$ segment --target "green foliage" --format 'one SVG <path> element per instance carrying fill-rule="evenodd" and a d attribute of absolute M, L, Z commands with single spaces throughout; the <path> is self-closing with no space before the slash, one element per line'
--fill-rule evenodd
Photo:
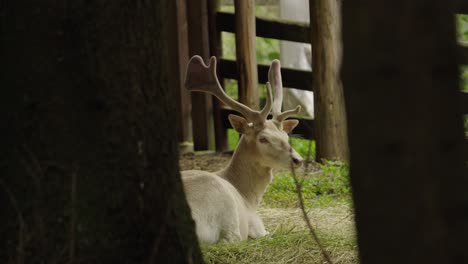
<path fill-rule="evenodd" d="M 328 184 L 322 184 L 322 189 L 329 194 L 344 195 L 350 195 L 351 191 L 349 179 L 349 167 L 346 163 L 339 161 L 333 161 L 323 160 L 320 166 L 323 171 L 323 173 L 326 177 L 326 181 Z M 330 182 L 333 184 L 329 184 Z M 318 185 L 320 186 L 320 182 Z"/>
<path fill-rule="evenodd" d="M 274 59 L 279 59 L 280 57 L 280 44 L 279 40 L 274 39 L 264 38 L 257 37 L 256 45 L 257 63 L 269 65 Z"/>
<path fill-rule="evenodd" d="M 343 202 L 350 203 L 351 199 L 350 195 L 351 191 L 349 181 L 349 168 L 347 164 L 335 161 L 325 161 L 320 165 L 322 172 L 313 173 L 304 177 L 299 177 L 300 184 L 306 207 L 328 206 L 334 203 Z M 291 174 L 287 173 L 283 175 L 275 176 L 267 191 L 264 196 L 263 202 L 264 206 L 277 207 L 298 207 L 298 201 L 295 184 Z"/>
<path fill-rule="evenodd" d="M 461 14 L 456 16 L 457 22 L 457 36 L 459 40 L 464 41 L 468 41 L 468 15 L 461 15 Z"/>
<path fill-rule="evenodd" d="M 315 141 L 313 140 L 304 139 L 299 137 L 295 137 L 294 135 L 290 137 L 290 143 L 293 148 L 305 159 L 309 158 L 310 160 L 314 160 L 316 155 L 316 152 Z"/>
<path fill-rule="evenodd" d="M 228 129 L 228 146 L 229 150 L 234 150 L 237 146 L 238 142 L 240 138 L 240 135 L 233 129 Z"/>

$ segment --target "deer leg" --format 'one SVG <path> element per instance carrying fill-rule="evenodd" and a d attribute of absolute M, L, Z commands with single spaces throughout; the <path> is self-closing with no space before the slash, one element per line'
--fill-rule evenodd
<path fill-rule="evenodd" d="M 249 218 L 249 227 L 248 236 L 252 238 L 259 238 L 264 236 L 268 234 L 268 233 L 265 229 L 263 222 L 259 216 L 255 213 L 252 213 Z"/>

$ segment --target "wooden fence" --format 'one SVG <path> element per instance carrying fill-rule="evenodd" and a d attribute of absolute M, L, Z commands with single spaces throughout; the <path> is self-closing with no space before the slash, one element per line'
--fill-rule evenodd
<path fill-rule="evenodd" d="M 243 20 L 248 21 L 247 16 L 251 15 L 245 6 L 236 6 L 236 14 L 222 12 L 218 11 L 216 3 L 208 7 L 215 8 L 214 10 L 209 10 L 211 20 L 210 23 L 211 34 L 218 37 L 212 42 L 211 53 L 219 58 L 222 53 L 222 46 L 220 39 L 221 32 L 227 32 L 236 34 L 236 49 L 248 49 L 251 47 L 244 47 L 238 44 L 246 42 L 249 39 L 255 39 L 255 37 L 249 36 L 250 33 L 239 25 L 239 20 Z M 302 23 L 294 23 L 286 21 L 265 19 L 256 17 L 251 17 L 251 24 L 255 26 L 254 32 L 257 37 L 261 37 L 281 40 L 285 40 L 306 43 L 310 43 L 311 41 L 309 25 Z M 258 105 L 250 103 L 243 98 L 243 94 L 253 93 L 258 95 L 258 92 L 247 91 L 244 89 L 256 89 L 257 84 L 249 86 L 242 79 L 243 76 L 253 73 L 257 75 L 254 79 L 259 83 L 266 83 L 268 74 L 269 65 L 263 65 L 254 63 L 256 70 L 238 73 L 247 67 L 240 67 L 238 62 L 241 60 L 240 64 L 250 64 L 249 58 L 241 58 L 245 52 L 237 52 L 237 61 L 222 59 L 219 61 L 218 74 L 221 81 L 224 79 L 234 79 L 238 81 L 240 101 L 252 107 L 258 107 Z M 308 71 L 294 69 L 282 68 L 282 77 L 284 86 L 302 90 L 312 90 L 312 73 Z M 219 111 L 218 116 L 215 121 L 216 150 L 223 151 L 227 149 L 226 130 L 231 127 L 227 119 L 228 115 L 234 111 L 219 106 L 214 110 Z M 314 138 L 313 128 L 314 124 L 313 120 L 300 119 L 300 123 L 294 132 L 304 138 L 310 139 Z M 239 12 L 242 15 L 235 20 Z M 242 31 L 239 35 L 237 31 Z M 195 141 L 195 149 L 197 144 Z"/>
<path fill-rule="evenodd" d="M 179 50 L 177 57 L 178 70 L 175 74 L 183 77 L 185 64 L 190 56 L 199 54 L 206 60 L 213 55 L 220 58 L 222 53 L 221 32 L 228 32 L 236 34 L 238 30 L 251 30 L 239 25 L 239 20 L 248 20 L 248 18 L 236 19 L 236 15 L 219 11 L 219 5 L 217 0 L 175 0 L 174 22 L 177 26 L 178 31 L 174 38 L 174 44 Z M 222 107 L 218 101 L 210 96 L 196 93 L 189 97 L 183 87 L 182 78 L 176 84 L 179 97 L 178 107 L 181 114 L 180 124 L 181 132 L 179 136 L 180 141 L 193 141 L 195 150 L 213 149 L 215 146 L 217 151 L 223 151 L 227 149 L 227 135 L 226 131 L 230 126 L 226 116 L 233 111 Z M 305 43 L 311 43 L 310 28 L 308 24 L 277 20 L 254 17 L 255 25 L 255 33 L 257 37 L 261 37 Z M 218 75 L 222 84 L 224 79 L 238 79 L 240 97 L 253 91 L 244 91 L 242 76 L 249 73 L 244 72 L 239 73 L 239 60 L 243 63 L 253 63 L 244 61 L 237 55 L 237 61 L 224 59 L 219 59 Z M 282 68 L 284 86 L 297 89 L 313 91 L 312 82 L 312 75 L 310 71 Z M 301 119 L 300 123 L 294 132 L 309 140 L 314 138 L 314 121 Z M 264 84 L 267 80 L 268 65 L 257 65 L 255 60 L 257 77 L 252 79 Z M 459 44 L 460 64 L 468 64 L 468 45 Z M 468 115 L 468 92 L 460 92 L 462 111 Z M 456 12 L 462 14 L 468 14 L 468 2 L 464 0 L 459 0 Z M 238 42 L 245 41 L 243 48 L 249 48 L 246 38 L 251 37 L 242 32 L 243 38 L 236 37 L 236 47 L 240 47 Z M 249 15 L 247 10 L 240 10 L 243 16 Z M 465 145 L 468 150 L 468 137 Z M 239 8 L 250 8 L 245 6 Z M 190 116 L 190 106 L 192 107 Z"/>

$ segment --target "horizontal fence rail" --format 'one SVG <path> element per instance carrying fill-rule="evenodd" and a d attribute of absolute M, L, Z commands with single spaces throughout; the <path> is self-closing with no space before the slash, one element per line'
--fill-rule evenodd
<path fill-rule="evenodd" d="M 311 43 L 310 30 L 310 26 L 306 23 L 302 23 L 294 22 L 283 20 L 272 20 L 261 18 L 256 17 L 256 33 L 257 37 L 271 38 L 276 39 L 283 40 L 306 43 Z M 235 15 L 231 13 L 218 12 L 216 16 L 217 28 L 218 31 L 223 31 L 233 33 L 235 33 Z"/>
<path fill-rule="evenodd" d="M 312 75 L 310 71 L 298 70 L 297 69 L 281 68 L 282 79 L 284 87 L 288 87 L 297 89 L 302 90 L 311 90 L 312 84 Z M 219 69 L 220 75 L 224 78 L 230 79 L 234 79 L 238 80 L 239 76 L 237 70 L 236 61 L 231 60 L 221 59 L 219 63 Z M 258 65 L 258 77 L 259 83 L 266 83 L 268 80 L 268 74 L 269 66 L 265 65 Z"/>
<path fill-rule="evenodd" d="M 458 0 L 458 4 L 456 12 L 460 14 L 468 14 L 468 2 L 465 0 Z"/>
<path fill-rule="evenodd" d="M 311 35 L 308 23 L 301 23 L 282 20 L 272 20 L 255 17 L 256 29 L 256 36 L 260 37 L 304 43 L 311 43 Z M 283 86 L 285 87 L 309 91 L 313 90 L 312 85 L 313 81 L 311 71 L 287 68 L 281 68 Z M 217 31 L 236 33 L 235 26 L 235 14 L 222 12 L 216 12 L 216 27 Z M 219 59 L 219 73 L 222 78 L 239 80 L 239 75 L 236 60 Z M 293 136 L 296 136 L 307 139 L 314 139 L 314 121 L 302 118 L 297 118 L 300 122 L 294 130 Z M 264 84 L 268 81 L 268 75 L 269 65 L 262 65 L 257 65 L 258 78 L 258 82 Z M 223 128 L 232 128 L 228 118 L 228 114 L 239 114 L 235 111 L 228 108 L 221 108 L 221 120 Z"/>

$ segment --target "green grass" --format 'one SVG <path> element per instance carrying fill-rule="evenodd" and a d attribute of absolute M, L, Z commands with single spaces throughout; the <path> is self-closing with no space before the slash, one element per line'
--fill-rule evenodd
<path fill-rule="evenodd" d="M 308 208 L 313 207 L 332 206 L 338 203 L 351 203 L 351 191 L 349 181 L 349 169 L 346 164 L 339 162 L 326 161 L 321 166 L 322 172 L 315 173 L 304 176 L 298 175 L 299 182 L 300 182 L 305 204 Z M 263 207 L 270 207 L 293 208 L 298 208 L 298 199 L 295 186 L 292 175 L 289 173 L 275 176 L 263 198 Z"/>
<path fill-rule="evenodd" d="M 264 196 L 259 212 L 270 234 L 262 238 L 229 244 L 203 245 L 202 252 L 207 263 L 321 263 L 322 257 L 317 246 L 306 228 L 300 211 L 298 207 L 298 200 L 295 185 L 290 173 L 275 175 Z M 323 245 L 330 254 L 335 263 L 357 263 L 356 233 L 354 229 L 354 223 L 351 203 L 349 181 L 349 170 L 347 165 L 339 162 L 326 161 L 321 167 L 322 171 L 304 176 L 298 175 L 302 187 L 302 191 L 309 217 Z"/>
<path fill-rule="evenodd" d="M 293 148 L 305 159 L 309 158 L 310 160 L 314 160 L 316 155 L 316 148 L 315 141 L 313 140 L 304 139 L 299 137 L 294 136 L 290 136 L 290 143 Z"/>

